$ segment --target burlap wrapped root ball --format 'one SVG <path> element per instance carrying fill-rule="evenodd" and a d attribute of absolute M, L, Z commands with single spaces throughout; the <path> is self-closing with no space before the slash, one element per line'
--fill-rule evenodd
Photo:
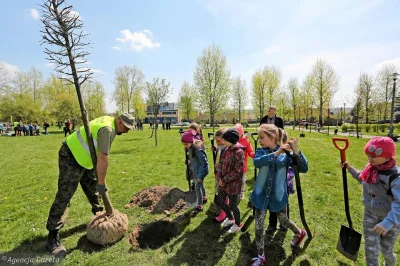
<path fill-rule="evenodd" d="M 128 230 L 128 219 L 127 215 L 118 211 L 114 208 L 113 214 L 109 216 L 105 216 L 105 212 L 99 212 L 95 215 L 93 217 L 88 224 L 87 229 L 87 239 L 92 242 L 96 244 L 103 245 L 107 245 L 112 244 L 120 240 Z"/>

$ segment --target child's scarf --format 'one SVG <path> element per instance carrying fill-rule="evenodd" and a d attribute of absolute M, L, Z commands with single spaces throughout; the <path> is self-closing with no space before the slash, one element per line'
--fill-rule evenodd
<path fill-rule="evenodd" d="M 372 165 L 370 162 L 366 167 L 360 174 L 360 178 L 361 180 L 366 182 L 369 184 L 374 184 L 377 182 L 378 172 L 381 171 L 390 170 L 396 165 L 396 161 L 394 158 L 390 158 L 390 160 L 380 165 Z"/>

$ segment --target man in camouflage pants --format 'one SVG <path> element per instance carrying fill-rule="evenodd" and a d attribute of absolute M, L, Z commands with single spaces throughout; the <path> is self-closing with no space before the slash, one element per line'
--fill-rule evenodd
<path fill-rule="evenodd" d="M 92 207 L 92 214 L 104 210 L 100 203 L 100 195 L 106 195 L 106 174 L 108 166 L 108 153 L 115 135 L 120 135 L 129 131 L 134 125 L 134 118 L 128 114 L 123 114 L 116 118 L 108 117 L 101 117 L 90 122 L 90 126 L 97 152 L 97 159 L 96 172 L 92 164 L 90 154 L 88 150 L 87 140 L 82 127 L 68 137 L 59 150 L 59 167 L 58 190 L 54 201 L 50 209 L 46 227 L 49 233 L 46 245 L 46 250 L 56 256 L 63 256 L 67 253 L 65 247 L 60 243 L 59 234 L 59 230 L 63 227 L 71 199 L 80 184 Z"/>

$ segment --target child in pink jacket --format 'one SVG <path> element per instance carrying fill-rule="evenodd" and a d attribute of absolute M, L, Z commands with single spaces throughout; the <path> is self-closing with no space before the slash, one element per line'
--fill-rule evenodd
<path fill-rule="evenodd" d="M 243 126 L 239 123 L 234 126 L 236 130 L 239 134 L 239 139 L 238 143 L 242 145 L 244 150 L 244 167 L 242 179 L 242 183 L 241 192 L 239 198 L 242 199 L 244 198 L 245 188 L 246 177 L 248 162 L 248 157 L 254 158 L 255 154 L 249 140 L 248 139 L 246 135 L 244 135 Z"/>

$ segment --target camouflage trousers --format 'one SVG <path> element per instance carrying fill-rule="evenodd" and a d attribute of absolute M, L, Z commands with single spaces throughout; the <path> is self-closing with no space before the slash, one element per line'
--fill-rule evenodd
<path fill-rule="evenodd" d="M 104 210 L 100 202 L 100 197 L 96 190 L 97 181 L 94 170 L 89 170 L 82 167 L 76 161 L 66 143 L 63 143 L 59 151 L 59 167 L 58 190 L 56 194 L 55 199 L 50 209 L 46 227 L 49 230 L 59 230 L 64 225 L 71 199 L 80 184 L 88 200 L 92 207 L 92 211 L 94 214 L 98 211 Z"/>
<path fill-rule="evenodd" d="M 373 230 L 374 226 L 382 221 L 385 217 L 378 217 L 374 215 L 368 210 L 364 209 L 363 227 L 363 231 L 365 240 L 365 251 L 366 261 L 367 265 L 379 265 L 379 254 L 381 251 L 385 261 L 385 266 L 396 266 L 396 256 L 394 253 L 394 246 L 399 235 L 400 231 L 400 225 L 396 226 L 389 230 L 385 236 L 376 234 Z"/>

